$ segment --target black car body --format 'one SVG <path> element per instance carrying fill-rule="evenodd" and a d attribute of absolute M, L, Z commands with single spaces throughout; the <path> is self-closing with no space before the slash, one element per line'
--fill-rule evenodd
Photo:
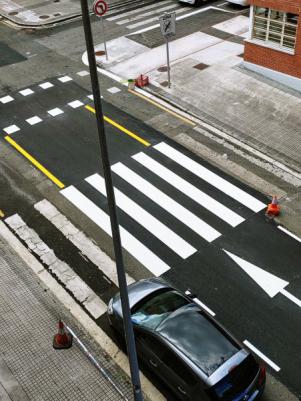
<path fill-rule="evenodd" d="M 205 311 L 190 298 L 159 279 L 150 279 L 137 282 L 128 287 L 129 299 L 135 334 L 138 356 L 181 400 L 202 401 L 210 400 L 235 401 L 253 401 L 259 399 L 263 391 L 265 383 L 265 367 L 257 363 L 252 354 L 248 351 Z M 109 322 L 117 331 L 123 334 L 122 310 L 119 293 L 109 302 L 108 311 Z"/>

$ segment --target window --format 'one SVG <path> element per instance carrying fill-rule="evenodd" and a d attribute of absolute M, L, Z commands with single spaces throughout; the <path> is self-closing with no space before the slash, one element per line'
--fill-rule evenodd
<path fill-rule="evenodd" d="M 252 38 L 262 41 L 281 48 L 291 49 L 295 49 L 297 27 L 298 23 L 298 17 L 297 15 L 263 7 L 255 6 L 254 9 L 254 17 Z"/>

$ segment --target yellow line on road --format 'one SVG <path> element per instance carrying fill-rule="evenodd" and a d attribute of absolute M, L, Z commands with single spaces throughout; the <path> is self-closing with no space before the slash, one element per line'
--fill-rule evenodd
<path fill-rule="evenodd" d="M 54 183 L 61 189 L 65 187 L 65 185 L 52 174 L 44 167 L 33 157 L 19 145 L 11 138 L 11 137 L 7 136 L 5 138 L 7 142 L 8 142 L 18 151 L 26 158 L 37 168 L 43 173 Z"/>
<path fill-rule="evenodd" d="M 179 119 L 188 124 L 194 126 L 196 126 L 196 124 L 192 121 L 188 119 L 169 109 L 141 94 L 133 90 L 129 89 L 127 91 L 143 99 L 161 109 L 165 111 Z"/>
<path fill-rule="evenodd" d="M 0 208 L 0 218 L 3 218 L 5 214 L 4 213 Z"/>
<path fill-rule="evenodd" d="M 152 144 L 127 129 L 106 116 L 104 116 L 104 120 L 118 129 L 136 140 L 142 144 L 146 146 L 150 146 Z M 85 108 L 91 112 L 95 114 L 95 112 L 96 112 L 94 108 L 88 105 L 86 105 Z"/>

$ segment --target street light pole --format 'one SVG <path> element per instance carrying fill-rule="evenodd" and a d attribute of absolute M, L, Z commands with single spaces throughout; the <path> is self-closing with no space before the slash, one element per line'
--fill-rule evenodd
<path fill-rule="evenodd" d="M 102 106 L 100 98 L 100 92 L 98 80 L 97 70 L 92 33 L 87 0 L 81 0 L 82 15 L 89 65 L 93 95 L 96 114 L 97 125 L 105 181 L 111 226 L 113 243 L 115 255 L 118 280 L 122 307 L 123 319 L 131 376 L 134 398 L 135 401 L 143 401 L 141 386 L 140 381 L 135 341 L 129 303 L 126 279 L 123 260 L 120 234 L 111 172 L 105 132 Z"/>

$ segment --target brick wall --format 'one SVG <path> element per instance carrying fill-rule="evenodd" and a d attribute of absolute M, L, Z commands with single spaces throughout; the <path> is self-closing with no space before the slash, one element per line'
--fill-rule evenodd
<path fill-rule="evenodd" d="M 290 75 L 301 78 L 301 0 L 249 0 L 249 4 L 275 9 L 281 11 L 293 13 L 299 15 L 299 20 L 295 50 L 295 54 L 289 54 L 279 50 L 269 48 L 245 41 L 244 60 L 274 70 Z"/>

